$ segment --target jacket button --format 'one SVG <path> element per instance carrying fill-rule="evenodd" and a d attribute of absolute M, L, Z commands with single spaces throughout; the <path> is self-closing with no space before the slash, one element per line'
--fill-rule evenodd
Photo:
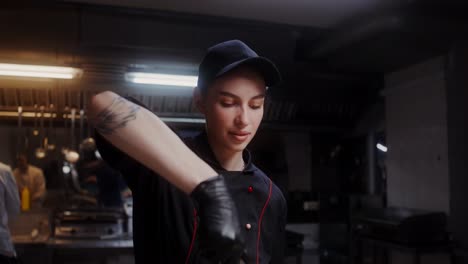
<path fill-rule="evenodd" d="M 245 226 L 246 229 L 249 230 L 251 229 L 251 224 L 247 223 Z"/>
<path fill-rule="evenodd" d="M 253 192 L 253 187 L 251 186 L 248 187 L 248 192 L 251 193 Z"/>

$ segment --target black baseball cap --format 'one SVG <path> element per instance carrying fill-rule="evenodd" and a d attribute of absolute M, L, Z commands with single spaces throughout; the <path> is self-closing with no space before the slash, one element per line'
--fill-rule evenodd
<path fill-rule="evenodd" d="M 258 71 L 263 77 L 267 87 L 272 87 L 277 85 L 281 80 L 281 75 L 274 63 L 268 59 L 260 56 L 248 46 L 240 40 L 229 40 L 210 47 L 199 65 L 198 86 L 202 90 L 207 88 L 215 79 L 232 70 L 242 65 L 247 65 Z"/>

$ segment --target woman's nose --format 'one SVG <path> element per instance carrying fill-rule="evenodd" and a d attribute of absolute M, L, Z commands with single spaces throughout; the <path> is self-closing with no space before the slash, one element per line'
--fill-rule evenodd
<path fill-rule="evenodd" d="M 248 110 L 243 107 L 239 107 L 235 121 L 236 121 L 236 125 L 244 127 L 248 125 L 249 121 L 248 114 Z"/>

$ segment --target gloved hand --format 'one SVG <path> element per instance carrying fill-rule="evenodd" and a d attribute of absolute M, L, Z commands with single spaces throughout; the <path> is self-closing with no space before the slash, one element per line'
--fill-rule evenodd
<path fill-rule="evenodd" d="M 224 177 L 221 175 L 209 179 L 202 182 L 192 191 L 191 196 L 195 201 L 200 220 L 198 232 L 199 247 L 202 255 L 210 260 L 214 263 L 239 263 L 244 246 L 244 240 L 241 235 L 239 221 L 237 211 L 234 203 L 225 184 Z"/>

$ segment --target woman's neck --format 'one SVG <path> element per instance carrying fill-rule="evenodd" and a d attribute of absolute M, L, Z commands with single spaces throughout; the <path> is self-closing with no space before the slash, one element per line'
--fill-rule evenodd
<path fill-rule="evenodd" d="M 222 148 L 217 148 L 213 146 L 215 145 L 210 143 L 211 148 L 217 160 L 222 167 L 228 171 L 241 171 L 245 168 L 245 163 L 243 159 L 242 151 L 228 151 Z"/>

